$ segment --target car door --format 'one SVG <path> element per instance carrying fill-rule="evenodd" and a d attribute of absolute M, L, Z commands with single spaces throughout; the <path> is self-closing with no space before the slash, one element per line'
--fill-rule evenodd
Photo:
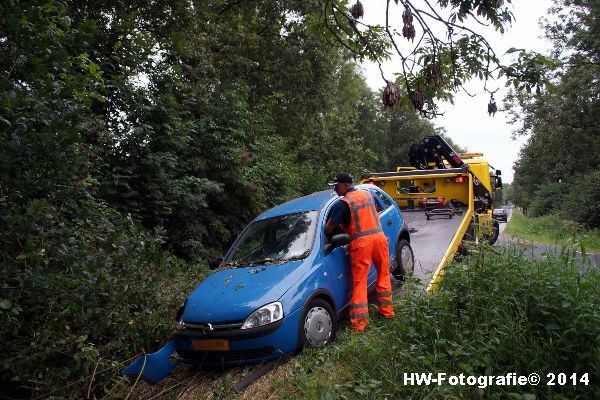
<path fill-rule="evenodd" d="M 347 246 L 342 246 L 329 251 L 324 250 L 324 261 L 327 267 L 331 283 L 334 288 L 334 299 L 338 307 L 343 307 L 349 302 L 352 292 L 352 273 L 348 253 Z M 388 239 L 391 257 L 396 246 L 395 239 L 390 241 L 390 237 L 396 238 L 400 229 L 398 212 L 392 205 L 391 200 L 387 198 L 375 188 L 368 190 L 373 196 L 376 209 L 379 215 L 384 233 Z M 372 264 L 368 275 L 368 284 L 370 285 L 376 280 L 376 270 L 374 264 Z M 327 246 L 327 238 L 323 232 L 323 240 Z"/>
<path fill-rule="evenodd" d="M 329 277 L 329 281 L 333 288 L 333 295 L 338 311 L 347 305 L 350 300 L 352 289 L 352 275 L 347 247 L 347 245 L 335 248 L 330 251 L 325 250 L 325 255 L 324 260 Z M 323 234 L 325 241 L 327 237 Z"/>
<path fill-rule="evenodd" d="M 392 206 L 392 201 L 386 194 L 375 188 L 369 188 L 370 193 L 373 195 L 381 223 L 382 229 L 388 241 L 390 263 L 393 262 L 395 253 L 396 241 L 401 227 L 400 224 L 401 220 L 397 209 Z M 369 273 L 369 284 L 376 278 L 376 271 L 373 264 Z"/>
<path fill-rule="evenodd" d="M 335 248 L 331 248 L 329 241 L 323 230 L 321 233 L 323 253 L 323 261 L 326 267 L 327 273 L 329 277 L 329 282 L 333 289 L 334 300 L 339 311 L 347 305 L 350 299 L 352 291 L 352 276 L 348 251 L 348 245 L 342 246 Z M 328 221 L 333 205 L 332 203 L 326 211 L 326 215 L 324 222 Z M 339 227 L 335 229 L 334 234 L 344 233 Z"/>

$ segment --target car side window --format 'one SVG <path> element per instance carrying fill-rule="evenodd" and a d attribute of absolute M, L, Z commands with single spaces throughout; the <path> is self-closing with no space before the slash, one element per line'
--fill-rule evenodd
<path fill-rule="evenodd" d="M 370 191 L 373 196 L 375 200 L 375 203 L 378 213 L 380 213 L 385 209 L 389 208 L 392 205 L 389 199 L 380 192 L 376 190 L 370 190 Z M 381 205 L 383 204 L 384 206 Z"/>
<path fill-rule="evenodd" d="M 333 231 L 328 238 L 326 234 L 327 241 L 333 236 L 339 234 L 344 233 L 342 228 L 338 225 L 334 228 L 334 231 Z M 334 207 L 333 206 L 332 204 L 332 206 L 327 212 L 326 218 L 325 221 L 327 222 L 331 216 Z M 337 200 L 340 201 L 342 200 Z"/>
<path fill-rule="evenodd" d="M 375 190 L 369 190 L 369 192 L 372 195 L 377 212 L 380 214 L 384 209 L 382 205 L 381 200 L 378 194 Z"/>

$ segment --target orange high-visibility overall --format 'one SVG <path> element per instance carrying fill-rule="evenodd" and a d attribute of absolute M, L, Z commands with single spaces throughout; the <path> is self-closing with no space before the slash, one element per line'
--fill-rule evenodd
<path fill-rule="evenodd" d="M 350 257 L 353 277 L 353 291 L 349 308 L 350 319 L 353 330 L 362 331 L 368 326 L 368 316 L 367 279 L 372 260 L 375 265 L 377 273 L 376 288 L 378 303 L 378 311 L 382 316 L 390 318 L 395 315 L 392 304 L 392 291 L 389 270 L 389 250 L 387 240 L 381 228 L 380 220 L 374 204 L 374 200 L 371 194 L 362 190 L 347 192 L 341 200 L 348 204 L 351 215 L 350 226 L 342 228 L 351 236 L 351 242 L 348 248 Z"/>

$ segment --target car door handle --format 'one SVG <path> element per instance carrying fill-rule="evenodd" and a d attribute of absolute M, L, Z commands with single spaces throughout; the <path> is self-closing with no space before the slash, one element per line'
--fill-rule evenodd
<path fill-rule="evenodd" d="M 393 222 L 392 221 L 391 219 L 387 221 L 387 225 L 390 226 L 391 226 Z"/>

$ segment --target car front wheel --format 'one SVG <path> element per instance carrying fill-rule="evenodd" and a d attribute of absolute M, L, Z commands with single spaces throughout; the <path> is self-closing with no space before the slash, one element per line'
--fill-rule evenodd
<path fill-rule="evenodd" d="M 412 276 L 414 271 L 414 254 L 412 248 L 407 240 L 403 239 L 398 242 L 396 251 L 396 255 L 397 261 L 396 266 L 391 272 L 392 274 L 397 280 L 402 281 Z"/>
<path fill-rule="evenodd" d="M 299 345 L 300 349 L 307 347 L 311 348 L 322 347 L 328 344 L 334 340 L 336 335 L 337 323 L 336 317 L 332 307 L 329 303 L 322 299 L 314 299 L 309 303 L 304 312 L 300 324 Z"/>

